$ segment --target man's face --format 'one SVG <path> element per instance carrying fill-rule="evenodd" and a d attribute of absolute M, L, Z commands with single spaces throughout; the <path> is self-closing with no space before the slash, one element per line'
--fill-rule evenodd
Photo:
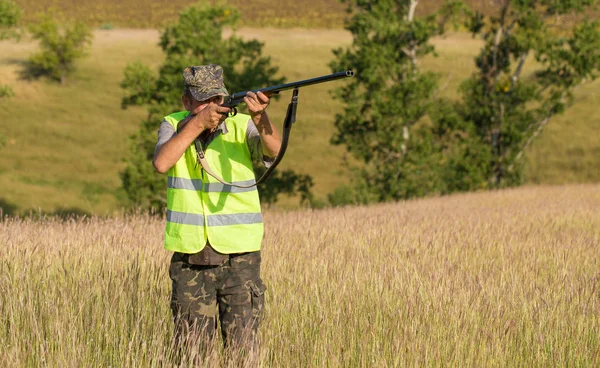
<path fill-rule="evenodd" d="M 221 105 L 224 101 L 224 96 L 215 96 L 209 99 L 202 101 L 198 101 L 185 95 L 182 97 L 182 101 L 186 110 L 190 111 L 190 114 L 194 115 L 198 113 L 212 104 Z"/>

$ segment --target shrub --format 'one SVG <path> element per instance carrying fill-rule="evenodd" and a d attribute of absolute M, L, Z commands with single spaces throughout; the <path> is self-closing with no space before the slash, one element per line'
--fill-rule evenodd
<path fill-rule="evenodd" d="M 10 0 L 0 0 L 0 40 L 11 38 L 18 38 L 19 34 L 14 29 L 17 25 L 21 17 L 22 12 L 18 5 L 14 1 Z"/>
<path fill-rule="evenodd" d="M 41 52 L 34 55 L 29 59 L 28 74 L 34 77 L 45 76 L 64 84 L 68 75 L 74 71 L 76 60 L 86 55 L 86 48 L 90 46 L 93 36 L 89 27 L 82 22 L 68 23 L 63 24 L 57 20 L 56 15 L 44 15 L 39 23 L 34 24 L 30 28 L 33 38 L 39 41 Z"/>

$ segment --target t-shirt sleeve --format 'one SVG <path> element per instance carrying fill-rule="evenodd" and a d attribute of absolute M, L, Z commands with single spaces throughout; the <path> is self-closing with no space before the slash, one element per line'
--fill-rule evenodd
<path fill-rule="evenodd" d="M 155 156 L 159 149 L 175 135 L 176 135 L 176 132 L 174 128 L 170 123 L 165 120 L 163 120 L 159 127 L 158 134 L 158 141 L 155 147 L 155 152 Z"/>
<path fill-rule="evenodd" d="M 257 162 L 259 161 L 263 163 L 266 168 L 269 168 L 275 159 L 267 156 L 263 154 L 262 145 L 259 133 L 254 123 L 249 118 L 246 134 L 246 138 L 247 142 L 253 161 Z"/>

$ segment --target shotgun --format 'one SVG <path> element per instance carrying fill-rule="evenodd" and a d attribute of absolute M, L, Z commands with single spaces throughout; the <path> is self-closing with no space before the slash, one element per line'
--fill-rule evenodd
<path fill-rule="evenodd" d="M 263 88 L 249 91 L 237 92 L 225 98 L 224 102 L 222 106 L 234 109 L 231 116 L 235 116 L 237 113 L 236 105 L 242 103 L 248 92 L 252 92 L 256 93 L 260 91 L 269 97 L 283 91 L 291 89 L 299 88 L 311 85 L 328 82 L 340 79 L 354 76 L 354 72 L 351 70 L 346 70 L 346 71 L 334 73 L 332 74 L 309 79 L 273 86 Z"/>

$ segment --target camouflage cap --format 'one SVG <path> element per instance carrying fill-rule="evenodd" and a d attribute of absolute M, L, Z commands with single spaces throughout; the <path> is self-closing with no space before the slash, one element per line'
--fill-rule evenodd
<path fill-rule="evenodd" d="M 221 66 L 214 64 L 209 65 L 197 66 L 191 66 L 184 69 L 183 74 L 185 88 L 188 88 L 193 97 L 198 101 L 203 101 L 211 98 L 215 96 L 230 96 L 224 85 L 223 78 L 223 70 Z"/>

